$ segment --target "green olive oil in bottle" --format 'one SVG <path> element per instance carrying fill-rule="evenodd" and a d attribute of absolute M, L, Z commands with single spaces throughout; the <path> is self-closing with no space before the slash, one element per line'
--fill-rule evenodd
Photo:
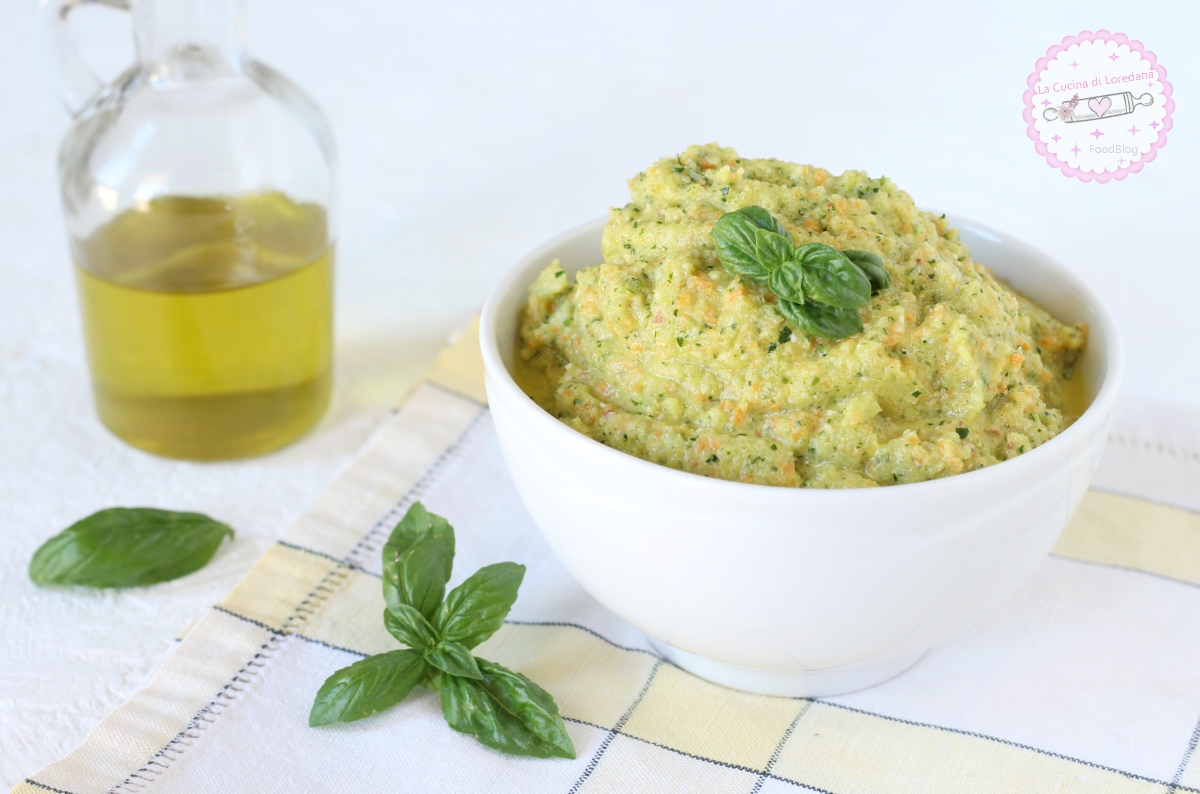
<path fill-rule="evenodd" d="M 80 4 L 74 0 L 42 0 L 42 15 L 52 41 L 63 98 L 74 119 L 60 150 L 59 170 L 65 216 L 81 302 L 82 321 L 98 417 L 115 435 L 134 446 L 164 456 L 202 460 L 234 458 L 264 453 L 289 443 L 314 426 L 328 406 L 331 391 L 334 150 L 330 129 L 317 105 L 286 77 L 249 57 L 245 51 L 242 0 L 105 0 L 105 4 L 132 13 L 138 62 L 107 86 L 95 77 L 74 46 L 66 22 Z"/>
<path fill-rule="evenodd" d="M 98 414 L 110 431 L 135 446 L 162 455 L 195 459 L 216 459 L 260 454 L 288 443 L 315 424 L 327 406 L 331 393 L 332 291 L 332 251 L 328 244 L 324 209 L 311 204 L 298 204 L 276 192 L 229 199 L 168 196 L 151 199 L 144 211 L 128 210 L 74 246 L 84 329 Z"/>

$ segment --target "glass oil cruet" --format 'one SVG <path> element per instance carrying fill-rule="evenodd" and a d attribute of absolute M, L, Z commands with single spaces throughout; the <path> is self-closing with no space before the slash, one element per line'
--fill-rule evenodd
<path fill-rule="evenodd" d="M 42 0 L 42 12 L 64 100 L 74 119 L 60 150 L 59 171 L 65 218 L 76 274 L 96 408 L 101 421 L 117 436 L 136 447 L 165 456 L 203 460 L 234 458 L 264 453 L 293 441 L 316 423 L 329 403 L 332 377 L 333 141 L 327 122 L 314 102 L 287 78 L 245 55 L 241 0 Z M 69 12 L 90 1 L 132 12 L 138 62 L 106 86 L 89 69 L 67 33 Z"/>

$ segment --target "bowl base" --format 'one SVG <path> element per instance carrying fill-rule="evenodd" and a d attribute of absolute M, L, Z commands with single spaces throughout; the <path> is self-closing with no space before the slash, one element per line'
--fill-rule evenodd
<path fill-rule="evenodd" d="M 756 668 L 720 662 L 682 650 L 650 637 L 651 645 L 669 661 L 697 676 L 723 686 L 757 694 L 793 697 L 823 697 L 848 693 L 878 685 L 906 671 L 920 659 L 923 652 L 872 665 L 836 667 L 810 671 L 784 671 Z"/>

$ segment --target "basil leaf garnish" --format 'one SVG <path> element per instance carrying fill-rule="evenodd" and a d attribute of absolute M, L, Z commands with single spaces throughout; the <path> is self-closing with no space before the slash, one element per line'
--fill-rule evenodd
<path fill-rule="evenodd" d="M 427 618 L 431 618 L 442 601 L 450 574 L 454 552 L 452 540 L 448 542 L 444 532 L 431 532 L 398 555 L 393 554 L 395 547 L 388 544 L 384 550 L 391 558 L 390 562 L 385 562 L 383 584 L 385 601 L 390 609 L 397 604 L 407 604 L 414 607 Z"/>
<path fill-rule="evenodd" d="M 747 215 L 737 212 L 724 214 L 715 224 L 711 233 L 716 246 L 718 258 L 727 271 L 758 282 L 765 282 L 769 274 L 768 268 L 759 260 L 756 233 L 761 229 Z"/>
<path fill-rule="evenodd" d="M 516 598 L 525 573 L 525 566 L 510 562 L 503 562 L 486 566 L 478 571 L 449 593 L 433 619 L 433 624 L 445 639 L 460 643 L 469 648 L 473 648 L 485 640 L 501 627 Z"/>
<path fill-rule="evenodd" d="M 420 651 L 406 649 L 393 651 L 368 657 L 337 671 L 326 680 L 316 695 L 309 717 L 309 726 L 316 726 L 358 720 L 400 703 L 427 673 L 427 665 Z"/>
<path fill-rule="evenodd" d="M 452 641 L 443 640 L 434 647 L 425 652 L 425 659 L 432 665 L 452 676 L 460 676 L 473 679 L 482 679 L 483 676 L 475 659 L 467 648 L 460 644 Z"/>
<path fill-rule="evenodd" d="M 476 736 L 482 743 L 504 752 L 527 756 L 575 758 L 575 751 L 552 697 L 529 679 L 472 655 L 470 649 L 498 631 L 516 599 L 526 568 L 510 561 L 483 567 L 443 598 L 451 571 L 454 552 L 454 533 L 448 522 L 415 503 L 397 525 L 384 548 L 384 624 L 390 634 L 410 648 L 372 656 L 333 674 L 318 691 L 310 716 L 310 726 L 354 720 L 396 705 L 419 683 L 440 690 L 444 714 L 453 729 Z"/>
<path fill-rule="evenodd" d="M 842 254 L 856 264 L 870 280 L 872 293 L 885 289 L 891 285 L 891 275 L 884 267 L 882 258 L 873 253 L 859 250 L 842 250 Z"/>
<path fill-rule="evenodd" d="M 801 264 L 793 260 L 789 260 L 769 274 L 768 287 L 781 299 L 798 303 L 805 303 L 803 282 L 804 274 Z"/>
<path fill-rule="evenodd" d="M 791 258 L 793 250 L 791 239 L 786 230 L 770 213 L 760 207 L 752 206 L 723 215 L 714 225 L 712 235 L 716 245 L 719 260 L 726 269 L 735 274 L 762 283 L 769 277 L 769 272 Z"/>
<path fill-rule="evenodd" d="M 794 325 L 810 334 L 837 339 L 863 332 L 862 318 L 853 309 L 868 304 L 873 292 L 890 286 L 891 278 L 880 257 L 870 252 L 853 250 L 842 252 L 824 243 L 812 242 L 794 246 L 789 233 L 772 214 L 760 206 L 749 206 L 724 214 L 714 225 L 712 233 L 720 262 L 731 273 L 766 285 L 779 299 L 780 312 Z"/>
<path fill-rule="evenodd" d="M 824 252 L 830 250 L 835 251 L 837 250 L 823 243 L 814 242 L 810 242 L 796 246 L 793 257 L 797 262 L 803 262 L 806 256 L 815 252 Z"/>
<path fill-rule="evenodd" d="M 794 248 L 790 238 L 764 229 L 757 229 L 755 233 L 756 250 L 758 261 L 766 268 L 769 273 L 784 263 L 791 260 Z"/>
<path fill-rule="evenodd" d="M 775 233 L 781 235 L 790 241 L 790 236 L 787 231 L 779 221 L 768 211 L 759 206 L 751 205 L 735 211 L 737 213 L 746 216 L 758 227 Z"/>
<path fill-rule="evenodd" d="M 147 508 L 109 508 L 82 519 L 48 540 L 35 553 L 29 565 L 29 576 L 37 585 L 78 585 L 100 588 L 120 588 L 142 586 L 176 579 L 204 567 L 214 556 L 223 539 L 235 535 L 229 526 L 202 514 Z"/>
<path fill-rule="evenodd" d="M 417 609 L 407 604 L 401 604 L 384 610 L 384 624 L 389 633 L 402 643 L 414 649 L 425 650 L 434 646 L 438 641 L 438 635 L 429 623 Z"/>
<path fill-rule="evenodd" d="M 814 302 L 810 302 L 802 305 L 787 301 L 779 301 L 779 308 L 787 320 L 811 335 L 821 336 L 838 339 L 862 333 L 864 327 L 861 318 L 856 309 L 830 306 Z"/>
<path fill-rule="evenodd" d="M 870 281 L 860 268 L 832 247 L 824 245 L 807 250 L 803 256 L 804 292 L 818 302 L 841 308 L 855 308 L 869 303 L 871 292 Z"/>
<path fill-rule="evenodd" d="M 392 546 L 401 554 L 414 544 L 432 534 L 442 538 L 449 546 L 452 557 L 454 549 L 454 537 L 452 528 L 445 518 L 428 512 L 419 500 L 412 505 L 390 534 L 387 544 Z"/>
<path fill-rule="evenodd" d="M 484 660 L 476 659 L 484 678 L 480 681 L 459 677 L 449 677 L 443 680 L 441 694 L 443 714 L 452 729 L 474 737 L 482 744 L 509 754 L 543 758 L 556 757 L 571 759 L 575 757 L 574 748 L 554 701 L 548 694 L 526 677 Z"/>

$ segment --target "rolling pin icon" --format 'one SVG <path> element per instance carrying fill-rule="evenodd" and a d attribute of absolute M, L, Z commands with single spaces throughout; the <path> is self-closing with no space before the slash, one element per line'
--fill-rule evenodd
<path fill-rule="evenodd" d="M 1043 118 L 1048 121 L 1059 119 L 1067 123 L 1080 122 L 1131 114 L 1137 106 L 1152 106 L 1155 98 L 1148 92 L 1136 98 L 1129 92 L 1119 92 L 1111 94 L 1101 95 L 1081 99 L 1076 95 L 1059 107 L 1047 107 L 1043 113 Z"/>

